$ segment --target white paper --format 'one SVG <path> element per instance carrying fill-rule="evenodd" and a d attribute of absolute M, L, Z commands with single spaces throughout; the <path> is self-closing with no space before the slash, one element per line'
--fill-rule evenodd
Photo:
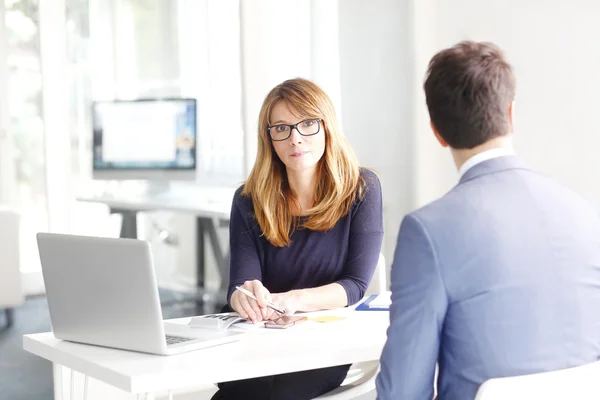
<path fill-rule="evenodd" d="M 196 328 L 204 328 L 222 330 L 226 330 L 233 324 L 241 322 L 245 322 L 247 320 L 234 313 L 226 313 L 224 314 L 212 314 L 192 317 L 190 323 L 189 321 L 189 326 Z"/>

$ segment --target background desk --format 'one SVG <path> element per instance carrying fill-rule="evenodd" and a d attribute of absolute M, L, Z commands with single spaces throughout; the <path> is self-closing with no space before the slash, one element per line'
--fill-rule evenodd
<path fill-rule="evenodd" d="M 57 340 L 51 332 L 24 336 L 24 349 L 53 362 L 55 366 L 61 365 L 134 394 L 141 394 L 195 387 L 199 385 L 298 371 L 379 359 L 386 339 L 386 330 L 389 323 L 388 311 L 366 312 L 343 309 L 310 314 L 340 315 L 347 316 L 345 320 L 320 324 L 315 322 L 308 322 L 287 330 L 271 330 L 263 329 L 249 333 L 241 341 L 173 356 L 157 356 L 86 345 Z M 190 319 L 179 319 L 172 322 L 185 323 Z M 75 398 L 82 398 L 78 392 Z"/>
<path fill-rule="evenodd" d="M 106 204 L 109 208 L 111 213 L 121 214 L 123 218 L 119 237 L 128 238 L 137 238 L 137 213 L 144 211 L 168 211 L 192 214 L 196 217 L 196 259 L 197 287 L 202 288 L 205 282 L 205 239 L 207 237 L 212 248 L 221 280 L 221 297 L 226 292 L 229 272 L 229 250 L 221 244 L 217 231 L 217 227 L 227 227 L 229 223 L 231 204 L 235 188 L 217 189 L 204 188 L 195 190 L 171 191 L 155 195 L 127 195 L 123 193 L 77 196 L 78 201 L 90 202 Z"/>

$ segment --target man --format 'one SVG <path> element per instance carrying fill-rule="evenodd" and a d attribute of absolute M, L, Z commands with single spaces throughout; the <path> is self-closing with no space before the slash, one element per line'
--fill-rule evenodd
<path fill-rule="evenodd" d="M 600 222 L 595 209 L 574 192 L 527 168 L 511 149 L 515 81 L 511 68 L 498 48 L 488 43 L 464 42 L 436 54 L 430 62 L 424 86 L 433 133 L 442 146 L 450 148 L 459 173 L 459 184 L 442 198 L 406 216 L 401 225 L 391 275 L 392 302 L 387 342 L 383 351 L 377 385 L 379 399 L 432 400 L 436 361 L 439 365 L 438 396 L 440 400 L 473 400 L 480 385 L 489 378 L 535 373 L 572 367 L 598 360 L 600 355 Z"/>

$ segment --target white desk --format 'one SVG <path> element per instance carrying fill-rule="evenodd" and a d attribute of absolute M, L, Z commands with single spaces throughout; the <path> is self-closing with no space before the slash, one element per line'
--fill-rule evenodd
<path fill-rule="evenodd" d="M 229 272 L 229 250 L 224 250 L 217 233 L 217 227 L 227 227 L 229 222 L 232 198 L 235 191 L 235 188 L 199 188 L 190 190 L 172 191 L 154 195 L 127 195 L 127 192 L 118 192 L 112 195 L 104 193 L 90 193 L 77 196 L 78 201 L 107 204 L 111 213 L 117 213 L 123 216 L 120 237 L 128 238 L 137 238 L 137 213 L 143 211 L 155 211 L 159 210 L 188 213 L 196 216 L 196 226 L 197 238 L 196 243 L 197 271 L 197 287 L 204 287 L 205 255 L 205 238 L 208 236 L 221 278 L 221 292 L 226 292 Z"/>
<path fill-rule="evenodd" d="M 190 191 L 184 192 L 180 195 L 175 192 L 171 192 L 161 195 L 147 196 L 149 195 L 124 196 L 123 194 L 109 195 L 104 194 L 100 195 L 81 195 L 77 196 L 77 201 L 93 202 L 97 202 L 105 204 L 114 209 L 144 211 L 163 210 L 188 213 L 203 217 L 229 220 L 231 205 L 234 191 L 230 189 L 230 196 L 221 195 L 220 198 L 212 197 L 209 192 L 204 195 L 189 195 Z M 201 194 L 201 189 L 197 191 Z"/>
<path fill-rule="evenodd" d="M 385 311 L 355 311 L 350 308 L 309 314 L 337 315 L 346 316 L 345 320 L 323 323 L 309 321 L 286 330 L 261 329 L 247 334 L 241 341 L 173 356 L 157 356 L 86 345 L 57 340 L 51 332 L 24 336 L 23 345 L 25 350 L 51 361 L 56 365 L 61 365 L 134 394 L 150 394 L 159 391 L 177 390 L 206 384 L 348 364 L 365 361 L 378 360 L 386 339 L 386 330 L 389 323 L 389 313 Z M 185 323 L 190 319 L 178 319 L 173 322 Z"/>

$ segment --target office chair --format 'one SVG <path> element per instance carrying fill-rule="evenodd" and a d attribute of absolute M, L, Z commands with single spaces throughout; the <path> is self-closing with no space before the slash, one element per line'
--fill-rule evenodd
<path fill-rule="evenodd" d="M 548 372 L 510 377 L 498 378 L 491 379 L 483 383 L 478 390 L 475 400 L 502 400 L 506 399 L 517 400 L 541 399 L 548 400 L 594 400 L 600 398 L 600 360 L 592 363 L 572 368 Z"/>

